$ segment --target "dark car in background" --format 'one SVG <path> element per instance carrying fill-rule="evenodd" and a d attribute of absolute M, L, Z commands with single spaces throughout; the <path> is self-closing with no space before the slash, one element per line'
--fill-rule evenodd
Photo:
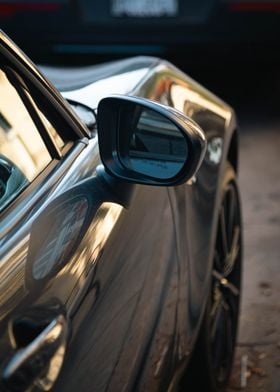
<path fill-rule="evenodd" d="M 30 54 L 40 57 L 47 53 L 59 55 L 71 55 L 75 54 L 120 56 L 126 54 L 145 54 L 165 56 L 179 53 L 184 60 L 198 62 L 205 61 L 205 53 L 211 61 L 220 62 L 233 57 L 239 62 L 241 58 L 237 56 L 243 54 L 242 61 L 246 59 L 249 47 L 252 53 L 261 57 L 266 53 L 277 56 L 279 46 L 280 28 L 280 2 L 276 0 L 198 0 L 103 0 L 28 0 L 0 0 L 0 22 L 3 29 Z"/>
<path fill-rule="evenodd" d="M 62 94 L 53 86 L 9 39 L 1 31 L 0 36 L 0 298 L 0 391 L 152 391 L 199 390 L 220 391 L 226 388 L 233 358 L 238 318 L 242 255 L 242 229 L 237 179 L 238 165 L 238 131 L 234 112 L 229 106 L 167 62 L 153 57 L 138 57 L 102 65 L 80 68 L 63 68 L 41 67 L 41 71 L 50 78 Z"/>

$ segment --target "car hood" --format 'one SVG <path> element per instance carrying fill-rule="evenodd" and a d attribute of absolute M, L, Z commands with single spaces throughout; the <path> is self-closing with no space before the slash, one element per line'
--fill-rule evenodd
<path fill-rule="evenodd" d="M 64 98 L 81 103 L 95 109 L 102 98 L 112 94 L 130 94 L 135 88 L 146 76 L 151 68 L 157 65 L 160 60 L 156 58 L 139 56 L 128 59 L 93 66 L 81 67 L 67 67 L 39 66 L 41 71 L 54 85 L 61 93 Z"/>

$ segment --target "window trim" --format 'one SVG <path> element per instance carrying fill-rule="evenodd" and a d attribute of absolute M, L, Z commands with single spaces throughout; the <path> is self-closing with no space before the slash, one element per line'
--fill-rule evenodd
<path fill-rule="evenodd" d="M 12 67 L 16 73 L 23 77 L 24 81 L 31 85 L 31 95 L 35 102 L 44 100 L 44 110 L 43 114 L 47 114 L 51 119 L 62 123 L 61 126 L 57 130 L 58 133 L 66 143 L 69 141 L 74 141 L 85 138 L 91 138 L 90 132 L 78 117 L 60 94 L 43 76 L 35 66 L 21 51 L 12 41 L 1 32 L 0 33 L 0 53 Z"/>
<path fill-rule="evenodd" d="M 74 112 L 69 105 L 60 94 L 41 74 L 34 65 L 18 48 L 15 44 L 11 41 L 0 30 L 0 55 L 6 68 L 10 67 L 13 73 L 17 77 L 19 85 L 20 91 L 25 95 L 24 99 L 28 99 L 28 105 L 23 101 L 26 108 L 43 140 L 43 141 L 51 156 L 51 160 L 38 176 L 9 203 L 0 213 L 0 220 L 1 224 L 0 233 L 0 243 L 13 229 L 21 221 L 27 219 L 37 200 L 43 197 L 47 193 L 50 186 L 56 182 L 58 177 L 62 176 L 67 168 L 86 146 L 91 136 L 90 132 Z M 56 131 L 65 143 L 63 147 L 58 147 L 52 135 L 41 119 L 38 110 L 54 125 Z M 31 106 L 34 111 L 34 114 L 42 124 L 40 127 L 35 123 L 34 118 L 28 110 Z M 26 209 L 21 210 L 22 203 L 27 203 Z M 43 135 L 49 139 L 49 147 Z M 17 88 L 16 89 L 17 93 L 22 97 Z M 15 84 L 10 82 L 15 89 Z"/>
<path fill-rule="evenodd" d="M 62 153 L 57 146 L 51 134 L 47 129 L 43 123 L 36 108 L 35 103 L 29 91 L 17 73 L 10 67 L 5 67 L 4 65 L 3 70 L 5 72 L 9 82 L 16 91 L 20 98 L 36 128 L 41 137 L 43 142 L 49 153 L 52 159 L 61 159 Z"/>

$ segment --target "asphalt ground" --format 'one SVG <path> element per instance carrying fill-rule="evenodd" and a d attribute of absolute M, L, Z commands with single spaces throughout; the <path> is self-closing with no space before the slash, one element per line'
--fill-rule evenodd
<path fill-rule="evenodd" d="M 247 122 L 246 114 L 242 113 L 240 117 L 241 127 L 240 154 L 240 176 L 239 180 L 243 207 L 244 235 L 244 256 L 243 287 L 240 326 L 234 371 L 233 372 L 231 386 L 238 389 L 243 384 L 245 391 L 257 391 L 280 392 L 280 246 L 280 166 L 279 162 L 280 152 L 280 119 L 260 119 L 256 107 L 256 118 L 252 118 Z"/>

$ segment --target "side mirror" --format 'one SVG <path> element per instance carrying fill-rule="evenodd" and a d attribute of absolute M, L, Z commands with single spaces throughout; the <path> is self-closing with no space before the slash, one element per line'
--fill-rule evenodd
<path fill-rule="evenodd" d="M 97 117 L 99 146 L 101 159 L 107 171 L 113 176 L 124 180 L 142 184 L 170 186 L 188 181 L 197 171 L 203 159 L 206 148 L 206 140 L 203 132 L 197 124 L 182 113 L 174 109 L 143 98 L 128 96 L 111 96 L 101 100 L 98 107 Z"/>

